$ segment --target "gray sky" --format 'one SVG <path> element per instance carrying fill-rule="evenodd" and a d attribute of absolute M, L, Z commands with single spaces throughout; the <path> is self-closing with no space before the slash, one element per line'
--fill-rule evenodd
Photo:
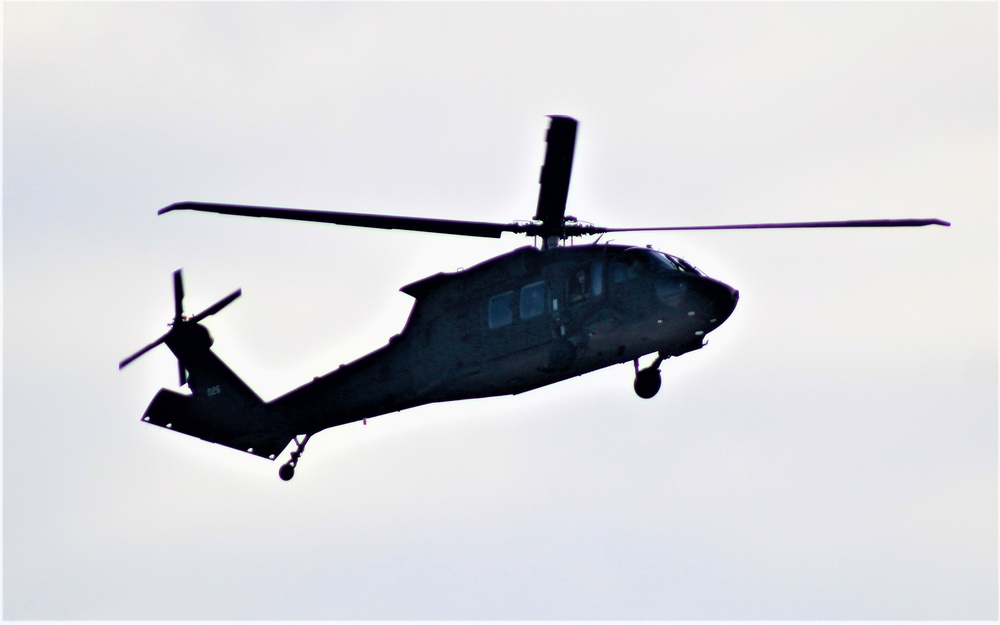
<path fill-rule="evenodd" d="M 4 508 L 3 609 L 7 619 L 584 619 L 997 619 L 997 8 L 995 3 L 658 4 L 4 3 L 4 18 Z M 209 322 L 218 354 L 267 400 L 374 349 L 402 327 L 412 300 L 396 289 L 429 274 L 471 265 L 524 244 L 516 235 L 493 241 L 179 213 L 156 217 L 158 207 L 186 199 L 494 221 L 531 218 L 549 113 L 571 115 L 581 122 L 567 213 L 606 226 L 688 225 L 772 220 L 937 217 L 955 222 L 950 229 L 619 234 L 615 241 L 652 245 L 682 256 L 741 291 L 740 307 L 705 349 L 663 364 L 664 387 L 653 401 L 634 397 L 631 366 L 619 366 L 520 396 L 424 407 L 322 432 L 312 440 L 292 483 L 278 481 L 276 464 L 140 423 L 140 415 L 158 388 L 175 386 L 176 364 L 162 347 L 120 373 L 115 363 L 163 333 L 172 315 L 170 271 L 184 266 L 190 312 L 242 286 L 245 296 Z"/>

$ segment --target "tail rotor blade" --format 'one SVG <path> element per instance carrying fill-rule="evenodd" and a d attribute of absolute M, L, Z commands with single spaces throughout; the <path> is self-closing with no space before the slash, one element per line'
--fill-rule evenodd
<path fill-rule="evenodd" d="M 242 290 L 238 289 L 202 312 L 189 319 L 185 319 L 183 313 L 183 305 L 184 291 L 182 275 L 182 270 L 178 269 L 173 274 L 173 282 L 175 314 L 171 330 L 153 342 L 118 363 L 121 370 L 132 362 L 166 341 L 177 332 L 187 332 L 186 328 L 193 326 L 203 319 L 220 311 L 241 296 Z M 178 356 L 178 379 L 181 386 L 186 385 L 188 378 L 188 372 Z"/>
<path fill-rule="evenodd" d="M 188 321 L 192 323 L 196 323 L 209 316 L 215 314 L 220 311 L 231 303 L 236 299 L 241 296 L 241 289 L 237 289 L 237 290 L 205 310 L 191 318 Z"/>
<path fill-rule="evenodd" d="M 167 335 L 163 335 L 158 339 L 120 362 L 119 365 L 120 370 L 135 360 L 162 343 L 167 339 Z"/>

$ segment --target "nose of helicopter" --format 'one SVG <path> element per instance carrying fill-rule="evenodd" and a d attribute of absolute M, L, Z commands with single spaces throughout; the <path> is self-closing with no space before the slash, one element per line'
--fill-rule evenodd
<path fill-rule="evenodd" d="M 705 276 L 685 276 L 681 278 L 674 275 L 665 274 L 656 281 L 657 293 L 661 301 L 669 307 L 678 310 L 682 310 L 689 316 L 711 324 L 709 330 L 725 322 L 733 312 L 739 299 L 739 291 L 724 283 Z"/>
<path fill-rule="evenodd" d="M 739 295 L 738 291 L 726 284 L 710 278 L 703 278 L 694 285 L 692 296 L 688 301 L 691 309 L 688 314 L 695 313 L 694 318 L 706 324 L 703 328 L 707 332 L 716 328 L 727 320 L 735 309 Z"/>
<path fill-rule="evenodd" d="M 706 286 L 705 291 L 706 300 L 709 299 L 706 309 L 708 314 L 713 318 L 717 320 L 715 323 L 720 324 L 726 320 L 734 311 L 739 299 L 739 291 L 724 283 L 712 279 L 708 279 L 712 286 Z"/>

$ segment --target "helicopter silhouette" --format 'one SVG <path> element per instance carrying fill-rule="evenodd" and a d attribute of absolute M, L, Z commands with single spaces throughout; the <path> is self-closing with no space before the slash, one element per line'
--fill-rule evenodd
<path fill-rule="evenodd" d="M 730 318 L 740 297 L 737 289 L 708 276 L 684 259 L 648 248 L 595 243 L 571 246 L 562 243 L 573 237 L 616 232 L 802 228 L 906 227 L 951 224 L 938 219 L 891 219 L 632 228 L 601 228 L 565 215 L 578 123 L 568 116 L 551 116 L 536 212 L 532 220 L 508 224 L 182 201 L 161 209 L 158 214 L 183 210 L 316 222 L 350 226 L 494 238 L 510 232 L 535 237 L 541 244 L 525 246 L 457 272 L 435 274 L 399 289 L 416 300 L 403 329 L 380 348 L 271 401 L 265 402 L 212 352 L 212 339 L 201 321 L 222 310 L 242 294 L 239 289 L 193 317 L 184 316 L 182 270 L 173 274 L 175 313 L 169 332 L 119 363 L 119 370 L 155 347 L 164 343 L 178 359 L 179 384 L 188 386 L 190 395 L 161 388 L 142 415 L 145 422 L 273 460 L 293 441 L 291 457 L 278 471 L 282 480 L 291 480 L 309 438 L 321 430 L 426 404 L 521 393 L 616 364 L 632 363 L 635 369 L 634 392 L 644 399 L 655 397 L 661 385 L 660 366 L 664 361 L 705 347 L 705 336 Z M 656 354 L 651 365 L 640 368 L 639 358 Z"/>

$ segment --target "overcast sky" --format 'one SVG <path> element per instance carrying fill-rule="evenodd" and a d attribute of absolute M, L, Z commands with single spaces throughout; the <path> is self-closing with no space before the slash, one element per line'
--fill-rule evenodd
<path fill-rule="evenodd" d="M 4 3 L 3 120 L 4 359 L 3 608 L 7 619 L 997 619 L 997 5 L 993 3 L 658 4 Z M 274 463 L 140 423 L 140 416 L 159 387 L 176 388 L 176 361 L 161 347 L 120 373 L 117 362 L 163 333 L 172 316 L 171 271 L 184 267 L 189 313 L 242 286 L 244 297 L 208 322 L 218 354 L 267 400 L 380 346 L 402 327 L 413 301 L 396 289 L 432 273 L 466 267 L 527 243 L 513 234 L 498 241 L 155 211 L 177 200 L 199 200 L 506 222 L 533 216 L 549 114 L 574 115 L 580 122 L 568 213 L 601 225 L 622 227 L 820 219 L 939 217 L 954 227 L 860 231 L 636 233 L 613 238 L 678 254 L 742 292 L 738 309 L 703 350 L 663 363 L 663 389 L 650 401 L 633 395 L 631 366 L 618 366 L 520 396 L 427 406 L 325 431 L 312 439 L 293 482 L 281 483 Z"/>

